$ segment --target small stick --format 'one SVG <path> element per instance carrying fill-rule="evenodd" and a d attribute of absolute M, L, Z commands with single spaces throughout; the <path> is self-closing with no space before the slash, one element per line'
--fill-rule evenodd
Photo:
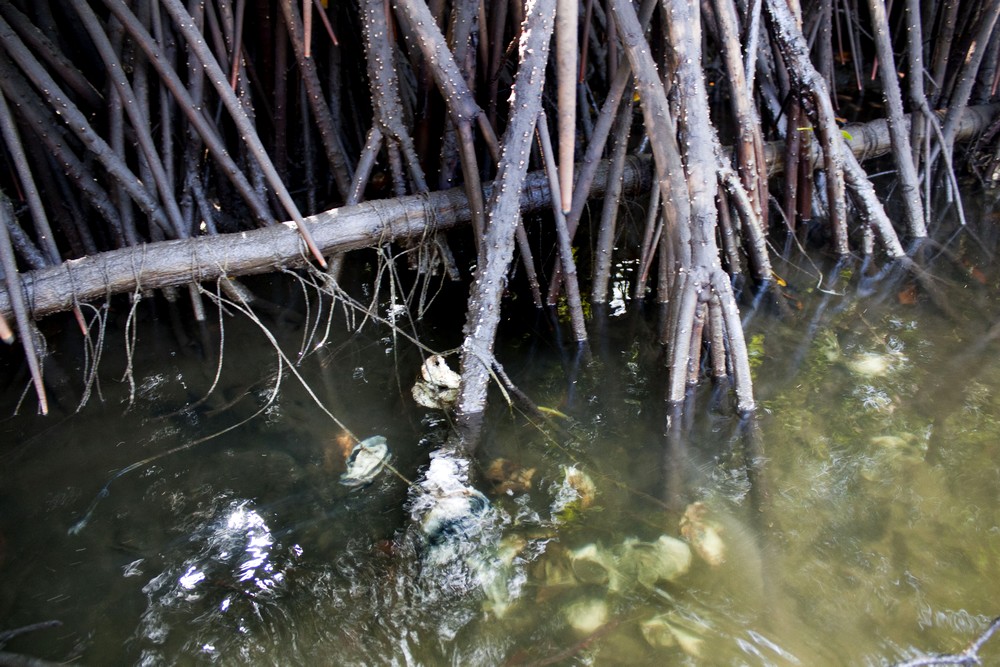
<path fill-rule="evenodd" d="M 576 93 L 578 50 L 578 4 L 577 0 L 557 0 L 556 18 L 557 104 L 558 111 L 559 163 L 561 205 L 564 215 L 569 213 L 572 207 L 576 121 Z"/>
<path fill-rule="evenodd" d="M 311 59 L 311 46 L 312 24 L 312 3 L 308 0 L 303 0 L 303 14 L 304 44 L 303 43 L 304 58 Z"/>
<path fill-rule="evenodd" d="M 232 63 L 230 73 L 230 86 L 234 92 L 237 90 L 237 78 L 239 73 L 242 54 L 243 22 L 245 11 L 246 0 L 237 0 L 234 24 L 234 43 L 232 57 Z"/>
<path fill-rule="evenodd" d="M 335 34 L 334 30 L 327 14 L 321 3 L 321 0 L 312 0 L 318 13 L 334 47 L 339 47 L 339 42 Z"/>
<path fill-rule="evenodd" d="M 8 222 L 12 221 L 14 216 L 10 201 L 4 197 L 0 201 L 0 264 L 2 264 L 6 279 L 6 286 L 29 368 L 38 398 L 40 411 L 45 416 L 48 412 L 48 402 L 42 378 L 40 365 L 31 330 L 31 323 L 21 287 L 21 282 L 7 229 Z M 0 335 L 9 333 L 9 327 L 7 332 L 0 331 Z"/>
<path fill-rule="evenodd" d="M 541 152 L 543 156 L 552 194 L 553 210 L 557 234 L 559 252 L 563 269 L 563 279 L 566 286 L 566 293 L 572 325 L 577 342 L 583 343 L 588 339 L 583 313 L 576 268 L 565 218 L 560 205 L 558 173 L 555 163 L 552 144 L 547 125 L 546 113 L 542 111 L 538 119 L 536 126 L 542 148 Z"/>

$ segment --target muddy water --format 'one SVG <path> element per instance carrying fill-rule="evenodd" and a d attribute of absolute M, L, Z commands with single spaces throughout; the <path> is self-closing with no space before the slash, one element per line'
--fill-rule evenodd
<path fill-rule="evenodd" d="M 75 411 L 88 368 L 71 327 L 49 331 L 64 382 L 55 388 L 53 415 L 35 417 L 29 399 L 10 417 L 27 382 L 6 370 L 0 438 L 0 630 L 56 619 L 62 625 L 13 638 L 4 650 L 51 660 L 77 659 L 85 664 L 710 664 L 787 665 L 888 664 L 929 651 L 958 651 L 1000 613 L 1000 371 L 995 346 L 983 340 L 996 313 L 997 273 L 973 244 L 956 243 L 956 261 L 933 258 L 934 281 L 916 286 L 905 274 L 862 280 L 857 266 L 824 287 L 809 266 L 780 265 L 782 308 L 765 305 L 747 319 L 760 410 L 753 430 L 704 392 L 696 414 L 669 437 L 659 350 L 652 343 L 657 314 L 629 306 L 601 323 L 588 360 L 557 340 L 547 317 L 527 315 L 505 324 L 502 359 L 515 382 L 553 415 L 547 424 L 506 407 L 497 393 L 473 479 L 491 503 L 474 536 L 456 528 L 434 543 L 414 538 L 408 481 L 418 479 L 450 428 L 444 413 L 415 406 L 410 393 L 421 355 L 408 340 L 372 325 L 350 335 L 339 310 L 330 329 L 288 284 L 259 290 L 293 311 L 268 327 L 280 337 L 284 360 L 256 325 L 239 315 L 224 317 L 221 367 L 219 323 L 210 323 L 204 336 L 160 306 L 139 308 L 129 374 L 125 306 L 110 314 L 98 378 L 85 408 Z M 385 469 L 366 487 L 339 484 L 352 437 L 385 436 L 397 475 Z M 435 350 L 456 345 L 428 324 L 412 329 Z M 1000 647 L 987 643 L 981 655 L 997 660 Z"/>

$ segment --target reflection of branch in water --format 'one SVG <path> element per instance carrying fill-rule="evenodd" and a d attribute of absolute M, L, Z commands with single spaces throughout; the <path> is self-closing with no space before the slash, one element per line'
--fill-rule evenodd
<path fill-rule="evenodd" d="M 57 620 L 51 620 L 28 625 L 13 629 L 4 631 L 0 631 L 0 648 L 10 640 L 20 635 L 35 631 L 52 627 L 57 627 L 63 624 Z"/>
<path fill-rule="evenodd" d="M 1000 627 L 1000 617 L 996 617 L 985 631 L 963 651 L 957 654 L 925 656 L 897 664 L 896 667 L 920 667 L 932 665 L 977 665 L 982 663 L 978 653 L 981 648 Z"/>

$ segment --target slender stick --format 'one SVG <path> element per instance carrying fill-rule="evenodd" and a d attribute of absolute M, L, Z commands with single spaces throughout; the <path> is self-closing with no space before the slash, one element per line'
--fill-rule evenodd
<path fill-rule="evenodd" d="M 21 288 L 21 283 L 7 227 L 13 220 L 13 211 L 9 200 L 5 197 L 0 197 L 0 259 L 5 275 L 7 292 L 14 314 L 18 330 L 38 399 L 40 412 L 44 415 L 48 413 L 48 403 L 37 352 L 35 348 L 31 322 Z M 5 331 L 0 330 L 0 336 L 9 337 Z"/>
<path fill-rule="evenodd" d="M 240 65 L 242 57 L 243 27 L 243 21 L 245 13 L 246 0 L 237 0 L 234 22 L 234 29 L 235 33 L 234 37 L 233 52 L 230 73 L 230 87 L 235 91 L 237 88 L 237 79 L 240 69 Z"/>
<path fill-rule="evenodd" d="M 303 0 L 303 16 L 304 42 L 303 46 L 304 58 L 308 59 L 312 57 L 311 47 L 312 35 L 312 4 L 310 0 Z"/>
<path fill-rule="evenodd" d="M 558 242 L 559 253 L 562 265 L 571 322 L 577 342 L 581 343 L 587 341 L 587 334 L 577 276 L 576 266 L 573 257 L 566 220 L 560 205 L 558 173 L 554 157 L 554 153 L 547 123 L 546 115 L 543 110 L 539 116 L 536 127 L 552 194 L 553 211 Z"/>
<path fill-rule="evenodd" d="M 874 37 L 878 56 L 883 93 L 887 106 L 887 120 L 893 147 L 893 156 L 897 167 L 906 220 L 910 234 L 913 238 L 923 238 L 927 235 L 923 207 L 921 202 L 919 179 L 912 155 L 912 149 L 905 125 L 902 97 L 889 30 L 884 0 L 868 0 L 874 31 Z"/>
<path fill-rule="evenodd" d="M 490 4 L 491 8 L 490 18 L 491 22 L 490 43 L 490 60 L 487 71 L 489 75 L 488 84 L 488 94 L 487 117 L 492 126 L 496 125 L 497 108 L 499 89 L 499 78 L 505 61 L 504 44 L 504 33 L 507 21 L 508 2 L 501 0 Z"/>
<path fill-rule="evenodd" d="M 647 216 L 643 240 L 640 252 L 640 261 L 636 273 L 633 292 L 633 298 L 638 300 L 645 298 L 647 287 L 649 270 L 654 256 L 659 245 L 659 241 L 662 233 L 663 217 L 661 213 L 659 188 L 654 188 L 650 193 L 647 208 Z"/>
<path fill-rule="evenodd" d="M 578 0 L 557 0 L 556 17 L 556 67 L 558 88 L 557 95 L 557 104 L 558 108 L 557 121 L 559 141 L 559 164 L 562 213 L 568 214 L 572 207 L 573 184 L 573 175 L 576 129 L 576 93 L 578 50 Z"/>
<path fill-rule="evenodd" d="M 611 167 L 607 176 L 606 195 L 603 202 L 593 271 L 592 300 L 596 303 L 607 303 L 608 284 L 610 279 L 617 218 L 621 194 L 621 181 L 628 144 L 628 140 L 632 123 L 632 99 L 622 101 L 622 110 L 619 114 L 615 129 L 611 159 Z"/>
<path fill-rule="evenodd" d="M 340 45 L 325 9 L 322 4 L 322 0 L 312 0 L 316 10 L 332 43 L 336 47 Z"/>

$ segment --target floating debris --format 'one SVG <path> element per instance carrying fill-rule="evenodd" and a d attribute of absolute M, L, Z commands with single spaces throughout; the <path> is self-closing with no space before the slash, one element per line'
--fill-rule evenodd
<path fill-rule="evenodd" d="M 721 536 L 722 528 L 718 523 L 708 518 L 709 511 L 707 506 L 702 502 L 696 502 L 688 506 L 680 522 L 680 530 L 682 535 L 691 545 L 701 558 L 714 567 L 721 565 L 725 560 L 726 546 Z"/>
<path fill-rule="evenodd" d="M 411 393 L 416 403 L 422 407 L 445 410 L 453 406 L 457 399 L 461 376 L 452 370 L 441 355 L 432 355 L 426 359 L 421 368 L 421 375 L 423 379 L 416 382 L 412 388 Z"/>
<path fill-rule="evenodd" d="M 356 444 L 348 457 L 345 470 L 340 477 L 340 484 L 350 487 L 358 487 L 370 483 L 386 465 L 390 457 L 386 438 L 379 436 L 372 436 Z"/>

